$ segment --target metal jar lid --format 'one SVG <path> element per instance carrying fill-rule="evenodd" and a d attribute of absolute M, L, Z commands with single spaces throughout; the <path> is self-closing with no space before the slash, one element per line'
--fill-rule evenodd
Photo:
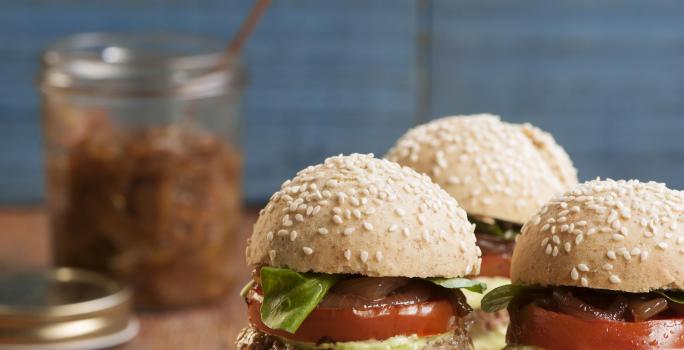
<path fill-rule="evenodd" d="M 137 334 L 139 327 L 138 321 L 131 317 L 131 294 L 130 290 L 111 279 L 90 271 L 68 268 L 57 268 L 48 270 L 13 272 L 0 272 L 0 350 L 58 350 L 103 349 L 122 344 L 130 340 Z"/>

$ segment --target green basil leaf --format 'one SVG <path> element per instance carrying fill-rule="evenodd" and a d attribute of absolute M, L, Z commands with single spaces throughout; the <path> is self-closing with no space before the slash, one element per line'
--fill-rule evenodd
<path fill-rule="evenodd" d="M 435 284 L 448 289 L 457 289 L 462 288 L 474 292 L 482 294 L 485 291 L 487 287 L 485 283 L 480 281 L 472 280 L 464 278 L 429 278 L 425 279 Z"/>
<path fill-rule="evenodd" d="M 654 293 L 658 294 L 673 302 L 677 304 L 684 304 L 684 292 L 679 291 L 663 290 L 656 290 L 658 291 L 654 291 Z"/>
<path fill-rule="evenodd" d="M 264 267 L 260 270 L 261 284 L 264 296 L 260 311 L 262 322 L 270 328 L 283 330 L 293 334 L 306 318 L 321 301 L 330 289 L 342 276 L 336 275 L 309 273 L 299 273 L 289 269 L 283 268 Z"/>
<path fill-rule="evenodd" d="M 246 297 L 249 291 L 250 290 L 251 290 L 255 283 L 253 279 L 252 279 L 241 289 L 240 294 L 241 297 L 244 298 Z"/>
<path fill-rule="evenodd" d="M 510 302 L 512 300 L 517 296 L 529 292 L 541 290 L 542 288 L 538 286 L 529 286 L 523 285 L 510 284 L 501 286 L 492 290 L 483 297 L 481 303 L 482 310 L 486 312 L 495 312 L 506 308 Z"/>

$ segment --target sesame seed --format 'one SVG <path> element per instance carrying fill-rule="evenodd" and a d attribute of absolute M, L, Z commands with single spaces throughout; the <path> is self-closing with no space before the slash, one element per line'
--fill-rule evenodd
<path fill-rule="evenodd" d="M 383 253 L 381 251 L 377 251 L 375 255 L 376 260 L 378 261 L 382 261 L 383 257 Z"/>
<path fill-rule="evenodd" d="M 583 263 L 581 263 L 577 265 L 577 269 L 580 271 L 584 272 L 588 272 L 589 271 L 589 267 L 585 264 Z"/>
<path fill-rule="evenodd" d="M 352 215 L 358 219 L 361 219 L 362 218 L 362 214 L 360 210 L 356 209 L 355 209 L 353 210 L 352 211 Z"/>
<path fill-rule="evenodd" d="M 338 215 L 334 215 L 333 218 L 333 222 L 335 222 L 337 224 L 342 224 L 343 222 L 342 218 Z"/>
<path fill-rule="evenodd" d="M 558 236 L 554 235 L 553 237 L 552 235 L 552 240 L 554 244 L 560 244 L 560 238 Z"/>
<path fill-rule="evenodd" d="M 617 258 L 617 256 L 615 252 L 611 250 L 608 250 L 606 254 L 607 258 L 611 260 L 616 260 Z"/>
<path fill-rule="evenodd" d="M 371 231 L 373 230 L 373 226 L 372 224 L 368 222 L 364 222 L 363 225 L 364 229 L 367 231 Z"/>
<path fill-rule="evenodd" d="M 581 280 L 581 284 L 583 287 L 587 287 L 588 285 L 588 279 L 585 277 L 581 277 L 580 282 Z"/>
<path fill-rule="evenodd" d="M 344 256 L 346 260 L 350 260 L 351 259 L 351 255 L 352 255 L 350 250 L 348 249 L 347 248 L 344 252 Z"/>
<path fill-rule="evenodd" d="M 403 230 L 402 230 L 405 237 L 409 237 L 410 233 L 410 231 L 408 227 L 404 227 Z"/>
<path fill-rule="evenodd" d="M 289 234 L 290 233 L 286 230 L 282 229 L 278 231 L 277 234 L 279 237 L 282 236 L 288 236 Z"/>
<path fill-rule="evenodd" d="M 625 239 L 626 238 L 622 235 L 618 234 L 613 234 L 612 237 L 613 240 L 617 241 L 621 241 Z"/>
<path fill-rule="evenodd" d="M 355 230 L 355 228 L 353 227 L 348 227 L 343 230 L 343 234 L 348 236 L 352 234 Z"/>
<path fill-rule="evenodd" d="M 418 214 L 417 218 L 420 224 L 423 225 L 424 225 L 426 221 L 425 217 L 421 214 Z"/>
<path fill-rule="evenodd" d="M 668 248 L 668 244 L 664 242 L 659 242 L 656 246 L 663 250 L 664 250 Z"/>
<path fill-rule="evenodd" d="M 330 232 L 325 228 L 319 228 L 318 231 L 319 234 L 324 235 L 328 234 Z"/>
<path fill-rule="evenodd" d="M 298 213 L 298 214 L 295 215 L 295 220 L 299 222 L 303 222 L 304 220 L 304 219 L 303 215 Z"/>
<path fill-rule="evenodd" d="M 558 255 L 559 251 L 558 246 L 554 246 L 552 252 L 552 256 L 555 257 Z"/>
<path fill-rule="evenodd" d="M 543 232 L 549 229 L 550 225 L 550 223 L 549 225 L 548 223 L 544 225 L 541 230 Z"/>
<path fill-rule="evenodd" d="M 628 219 L 632 218 L 631 217 L 631 213 L 629 209 L 625 207 L 620 210 L 620 214 L 623 218 Z"/>
<path fill-rule="evenodd" d="M 547 237 L 543 239 L 541 243 L 541 247 L 545 247 L 548 243 L 549 241 L 549 237 Z"/>
<path fill-rule="evenodd" d="M 398 229 L 398 226 L 395 224 L 391 224 L 388 229 L 389 232 L 392 232 Z"/>
<path fill-rule="evenodd" d="M 405 211 L 403 209 L 399 208 L 395 208 L 395 212 L 398 216 L 402 217 L 401 216 L 405 215 Z"/>
<path fill-rule="evenodd" d="M 570 253 L 571 251 L 572 246 L 570 242 L 565 242 L 564 247 L 564 249 L 566 253 Z"/>
<path fill-rule="evenodd" d="M 578 234 L 575 238 L 575 244 L 578 245 L 583 241 L 584 237 L 584 235 L 580 233 L 581 234 Z"/>
<path fill-rule="evenodd" d="M 643 251 L 642 251 L 640 255 L 640 259 L 641 261 L 645 261 L 647 260 L 649 256 L 649 252 L 645 250 Z"/>
<path fill-rule="evenodd" d="M 302 248 L 303 252 L 307 255 L 311 255 L 313 253 L 313 249 L 309 247 L 306 247 L 306 246 Z"/>
<path fill-rule="evenodd" d="M 369 253 L 367 251 L 363 250 L 362 252 L 361 250 L 360 257 L 361 261 L 365 263 L 368 259 L 369 257 Z"/>
<path fill-rule="evenodd" d="M 602 268 L 605 270 L 609 271 L 613 269 L 613 265 L 609 263 L 605 263 L 607 264 L 604 264 Z"/>
<path fill-rule="evenodd" d="M 290 237 L 290 241 L 295 241 L 298 236 L 298 232 L 294 230 L 292 232 L 291 230 L 289 237 Z"/>
<path fill-rule="evenodd" d="M 572 280 L 578 280 L 579 278 L 579 273 L 576 268 L 573 267 L 570 274 Z"/>
<path fill-rule="evenodd" d="M 546 246 L 545 253 L 548 255 L 550 255 L 552 252 L 553 247 L 551 246 L 553 245 L 549 244 Z"/>
<path fill-rule="evenodd" d="M 621 282 L 621 278 L 620 280 L 619 276 L 612 274 L 609 279 L 611 283 L 616 284 L 620 284 Z"/>
<path fill-rule="evenodd" d="M 274 237 L 274 235 L 272 231 L 269 231 L 266 236 L 268 241 L 273 241 Z"/>

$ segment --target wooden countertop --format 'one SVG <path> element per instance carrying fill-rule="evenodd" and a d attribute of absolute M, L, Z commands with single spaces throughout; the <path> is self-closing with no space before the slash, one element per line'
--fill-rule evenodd
<path fill-rule="evenodd" d="M 171 350 L 198 349 L 205 350 L 234 349 L 234 340 L 240 329 L 246 325 L 246 310 L 244 304 L 238 294 L 242 286 L 240 282 L 228 296 L 218 304 L 167 312 L 137 313 L 142 325 L 141 332 L 135 340 L 119 349 L 124 350 Z M 45 212 L 39 209 L 6 209 L 0 209 L 0 269 L 50 266 L 49 237 Z M 239 281 L 248 281 L 250 271 L 243 260 L 244 244 L 257 214 L 253 209 L 245 213 L 240 235 L 237 239 L 231 263 L 238 266 Z"/>

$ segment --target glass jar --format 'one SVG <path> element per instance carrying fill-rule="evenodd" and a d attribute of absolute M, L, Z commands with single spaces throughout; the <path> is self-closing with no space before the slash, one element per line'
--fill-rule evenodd
<path fill-rule="evenodd" d="M 223 43 L 196 36 L 164 33 L 150 34 L 121 34 L 94 33 L 76 35 L 58 41 L 46 50 L 39 84 L 42 93 L 47 198 L 55 264 L 90 269 L 107 273 L 133 285 L 136 304 L 151 307 L 175 307 L 207 302 L 222 296 L 232 285 L 234 273 L 229 256 L 240 223 L 241 187 L 240 115 L 239 108 L 244 76 L 238 63 L 225 62 Z"/>

